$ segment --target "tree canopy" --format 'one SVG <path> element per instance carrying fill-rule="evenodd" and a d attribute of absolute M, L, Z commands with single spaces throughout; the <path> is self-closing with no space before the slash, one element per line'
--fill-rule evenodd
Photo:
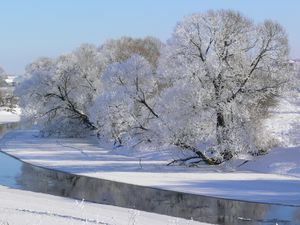
<path fill-rule="evenodd" d="M 274 142 L 272 138 L 264 129 L 263 122 L 268 116 L 269 108 L 277 104 L 277 98 L 284 94 L 293 76 L 293 72 L 288 64 L 288 40 L 285 31 L 278 23 L 268 20 L 258 24 L 237 12 L 229 10 L 220 10 L 194 14 L 186 17 L 177 24 L 171 38 L 164 44 L 156 38 L 150 37 L 139 39 L 124 37 L 117 40 L 109 40 L 99 47 L 86 44 L 71 53 L 54 59 L 40 58 L 26 68 L 27 78 L 19 87 L 17 92 L 21 99 L 20 104 L 23 108 L 23 117 L 41 125 L 44 134 L 51 135 L 55 134 L 73 136 L 81 134 L 85 131 L 96 132 L 101 142 L 111 142 L 118 145 L 153 147 L 157 149 L 175 147 L 185 150 L 208 164 L 218 164 L 244 154 L 259 154 L 269 149 Z"/>

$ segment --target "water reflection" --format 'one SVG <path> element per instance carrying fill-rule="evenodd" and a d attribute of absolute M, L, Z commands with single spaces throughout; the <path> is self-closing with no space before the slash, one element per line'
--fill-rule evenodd
<path fill-rule="evenodd" d="M 15 177 L 21 173 L 21 164 L 16 160 L 10 160 L 11 157 L 7 156 L 8 155 L 1 154 L 0 159 L 0 184 L 3 184 L 7 186 L 14 187 L 18 187 Z"/>
<path fill-rule="evenodd" d="M 221 199 L 190 194 L 162 190 L 121 183 L 65 173 L 33 166 L 19 161 L 0 152 L 0 185 L 61 196 L 87 200 L 98 203 L 114 205 L 128 208 L 132 208 L 146 211 L 197 220 L 210 223 L 226 225 L 276 225 L 300 225 L 300 207 L 282 206 L 278 205 L 255 203 Z"/>
<path fill-rule="evenodd" d="M 7 132 L 10 130 L 11 130 L 15 129 L 19 127 L 19 123 L 15 122 L 17 123 L 12 123 L 0 124 L 0 138 Z"/>
<path fill-rule="evenodd" d="M 21 169 L 21 173 L 16 177 L 17 185 L 25 189 L 40 192 L 79 199 L 83 199 L 94 202 L 119 206 L 174 216 L 206 222 L 227 225 L 276 225 L 293 225 L 300 224 L 300 220 L 298 216 L 300 213 L 300 207 L 294 207 L 275 205 L 235 201 L 195 195 L 162 190 L 121 183 L 99 179 L 82 176 L 68 174 L 36 167 L 26 164 L 22 164 Z"/>
<path fill-rule="evenodd" d="M 17 187 L 17 182 L 16 184 L 15 176 L 20 173 L 21 169 L 21 165 L 19 161 L 15 160 L 11 160 L 11 157 L 3 154 L 0 156 L 0 180 L 0 184 L 5 184 L 8 186 L 12 186 Z M 0 138 L 8 131 L 14 129 L 18 127 L 18 123 L 9 123 L 7 124 L 0 124 Z"/>

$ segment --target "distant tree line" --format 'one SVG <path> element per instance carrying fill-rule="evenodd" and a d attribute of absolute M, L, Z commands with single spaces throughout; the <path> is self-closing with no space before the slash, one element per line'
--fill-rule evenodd
<path fill-rule="evenodd" d="M 161 149 L 175 147 L 189 152 L 189 157 L 180 161 L 196 158 L 208 164 L 218 164 L 236 157 L 247 154 L 256 155 L 266 152 L 274 143 L 272 136 L 264 129 L 263 122 L 269 115 L 269 109 L 277 104 L 278 97 L 284 94 L 292 80 L 293 72 L 288 65 L 288 40 L 285 31 L 278 23 L 268 20 L 258 24 L 234 11 L 220 10 L 187 16 L 177 24 L 171 37 L 165 44 L 155 37 L 137 38 L 123 37 L 116 40 L 110 40 L 98 47 L 86 43 L 72 52 L 55 58 L 40 58 L 26 67 L 26 79 L 18 86 L 17 93 L 19 97 L 24 119 L 39 124 L 43 135 L 78 136 L 89 133 L 97 134 L 101 142 L 138 148 L 150 148 Z"/>
<path fill-rule="evenodd" d="M 2 110 L 13 111 L 14 111 L 16 106 L 17 106 L 17 99 L 13 94 L 13 88 L 14 90 L 13 84 L 7 82 L 8 76 L 8 75 L 0 66 L 0 106 Z"/>

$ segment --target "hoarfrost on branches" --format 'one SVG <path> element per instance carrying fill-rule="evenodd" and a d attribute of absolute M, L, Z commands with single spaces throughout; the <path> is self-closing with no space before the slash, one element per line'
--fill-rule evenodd
<path fill-rule="evenodd" d="M 126 37 L 115 40 L 109 40 L 99 47 L 84 45 L 71 53 L 54 59 L 41 58 L 27 67 L 27 78 L 18 88 L 17 92 L 19 96 L 24 118 L 40 124 L 45 135 L 59 134 L 71 136 L 82 134 L 84 130 L 96 132 L 101 142 L 112 142 L 116 145 L 143 146 L 147 145 L 162 148 L 176 146 L 192 154 L 187 159 L 195 157 L 209 164 L 218 164 L 244 154 L 256 155 L 266 152 L 275 142 L 263 127 L 263 122 L 269 115 L 269 109 L 277 104 L 277 97 L 285 93 L 294 73 L 289 64 L 288 57 L 288 40 L 284 29 L 276 22 L 267 20 L 257 25 L 236 11 L 222 10 L 195 14 L 185 18 L 178 23 L 171 38 L 166 45 L 155 38 L 147 37 L 143 39 Z"/>
<path fill-rule="evenodd" d="M 145 132 L 151 132 L 148 127 L 150 121 L 158 117 L 153 108 L 155 97 L 158 91 L 158 79 L 157 79 L 154 67 L 149 62 L 139 55 L 135 55 L 123 62 L 110 65 L 103 75 L 101 81 L 103 85 L 103 94 L 98 97 L 94 105 L 91 109 L 94 123 L 99 126 L 99 133 L 105 138 L 114 140 L 115 144 L 123 144 L 125 140 L 129 141 L 134 138 L 137 143 L 151 140 L 145 136 Z"/>
<path fill-rule="evenodd" d="M 284 89 L 290 78 L 290 72 L 287 65 L 288 57 L 288 47 L 286 34 L 281 26 L 275 22 L 269 20 L 257 25 L 237 12 L 226 10 L 212 11 L 202 14 L 195 14 L 188 17 L 178 24 L 163 56 L 162 65 L 163 76 L 172 84 L 162 97 L 160 106 L 161 110 L 160 115 L 164 116 L 164 121 L 167 121 L 168 126 L 165 130 L 173 140 L 173 144 L 189 149 L 200 155 L 200 157 L 213 164 L 228 160 L 240 153 L 257 153 L 261 151 L 265 151 L 267 146 L 258 146 L 264 142 L 258 140 L 267 136 L 260 137 L 259 124 L 266 115 L 270 106 L 276 103 L 276 98 Z M 206 143 L 205 149 L 198 149 L 196 145 Z"/>
<path fill-rule="evenodd" d="M 90 117 L 95 116 L 88 113 L 90 107 L 94 106 L 94 100 L 103 93 L 102 89 L 101 78 L 102 74 L 110 64 L 126 61 L 130 57 L 135 54 L 140 54 L 150 60 L 154 66 L 156 64 L 163 44 L 155 38 L 148 37 L 144 39 L 121 38 L 120 40 L 112 40 L 105 43 L 99 48 L 89 44 L 85 44 L 71 53 L 59 57 L 55 59 L 43 58 L 38 59 L 27 67 L 25 79 L 18 88 L 16 92 L 20 99 L 20 104 L 23 114 L 23 120 L 39 124 L 44 135 L 52 135 L 75 136 L 88 133 L 82 131 L 99 130 L 99 127 L 91 121 Z"/>
<path fill-rule="evenodd" d="M 43 129 L 44 135 L 52 135 L 54 134 L 72 136 L 80 134 L 82 129 L 94 129 L 94 126 L 89 119 L 87 113 L 87 108 L 93 101 L 93 99 L 100 85 L 99 80 L 100 73 L 103 67 L 98 53 L 95 47 L 91 45 L 84 45 L 70 54 L 61 56 L 57 59 L 41 58 L 29 65 L 26 69 L 28 78 L 19 86 L 16 92 L 20 97 L 20 105 L 22 108 L 25 119 L 35 122 L 41 125 Z"/>

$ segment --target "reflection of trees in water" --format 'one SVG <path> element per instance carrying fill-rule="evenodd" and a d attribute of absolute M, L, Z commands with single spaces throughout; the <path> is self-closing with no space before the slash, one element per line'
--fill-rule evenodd
<path fill-rule="evenodd" d="M 0 136 L 2 136 L 6 130 L 6 127 L 2 124 L 0 124 Z"/>
<path fill-rule="evenodd" d="M 62 196 L 68 197 L 71 190 L 72 190 L 74 175 L 68 175 L 64 173 L 60 173 L 58 172 L 37 167 L 34 167 L 29 164 L 22 164 L 21 173 L 17 179 L 17 183 L 25 189 L 33 191 L 47 193 Z M 69 196 L 72 197 L 74 196 Z"/>
<path fill-rule="evenodd" d="M 15 122 L 14 123 L 0 124 L 0 137 L 10 130 L 12 130 L 18 128 L 19 124 L 20 123 Z"/>
<path fill-rule="evenodd" d="M 293 216 L 294 221 L 298 221 L 300 225 L 300 210 L 295 210 Z"/>
<path fill-rule="evenodd" d="M 62 196 L 70 197 L 100 203 L 107 204 L 136 209 L 174 216 L 197 220 L 212 223 L 228 225 L 260 225 L 260 222 L 243 221 L 238 218 L 249 218 L 257 220 L 264 220 L 267 215 L 270 215 L 271 205 L 234 201 L 209 197 L 181 193 L 150 188 L 104 180 L 67 174 L 59 172 L 33 167 L 27 164 L 23 164 L 22 169 L 22 173 L 18 179 L 18 184 L 26 189 L 38 192 L 42 192 Z"/>

